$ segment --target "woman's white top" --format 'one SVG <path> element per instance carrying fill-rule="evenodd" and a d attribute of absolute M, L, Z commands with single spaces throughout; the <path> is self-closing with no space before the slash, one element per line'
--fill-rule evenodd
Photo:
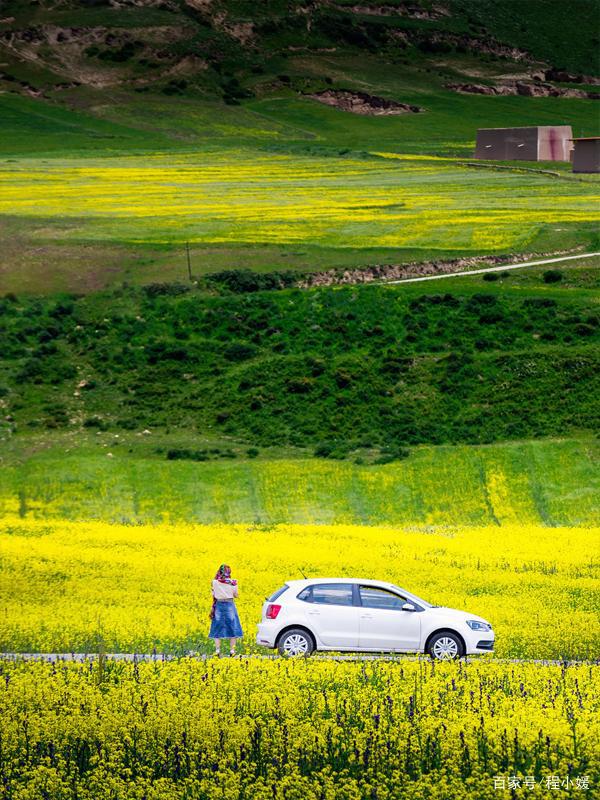
<path fill-rule="evenodd" d="M 212 589 L 213 597 L 217 600 L 229 600 L 238 596 L 238 589 L 237 585 L 233 585 L 221 582 L 215 579 L 212 582 Z"/>

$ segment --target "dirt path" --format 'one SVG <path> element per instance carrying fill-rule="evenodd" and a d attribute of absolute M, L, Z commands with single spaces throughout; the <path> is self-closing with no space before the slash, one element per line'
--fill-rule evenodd
<path fill-rule="evenodd" d="M 600 252 L 590 253 L 557 257 L 540 260 L 491 267 L 473 270 L 469 270 L 451 273 L 447 273 L 394 280 L 382 281 L 379 283 L 390 284 L 395 284 L 426 281 L 448 278 L 487 273 L 498 272 L 535 266 L 595 257 L 600 257 Z"/>

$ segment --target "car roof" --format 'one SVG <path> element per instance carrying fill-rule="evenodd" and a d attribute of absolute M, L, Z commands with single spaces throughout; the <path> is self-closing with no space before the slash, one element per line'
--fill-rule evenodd
<path fill-rule="evenodd" d="M 396 588 L 400 588 L 389 582 L 365 578 L 360 578 L 346 577 L 342 578 L 328 577 L 319 577 L 315 578 L 289 580 L 285 582 L 288 586 L 300 589 L 300 588 L 323 583 L 333 584 L 337 583 L 342 584 L 366 584 L 388 588 L 391 587 Z"/>

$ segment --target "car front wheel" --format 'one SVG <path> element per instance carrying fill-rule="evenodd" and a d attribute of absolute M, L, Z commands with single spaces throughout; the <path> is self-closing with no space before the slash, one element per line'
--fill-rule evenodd
<path fill-rule="evenodd" d="M 432 659 L 439 660 L 451 660 L 459 658 L 463 655 L 463 646 L 461 640 L 454 634 L 448 631 L 444 631 L 434 635 L 429 643 L 427 650 Z"/>
<path fill-rule="evenodd" d="M 314 643 L 309 633 L 302 629 L 290 629 L 281 636 L 278 642 L 278 650 L 280 655 L 292 657 L 297 656 L 309 656 L 315 649 Z"/>

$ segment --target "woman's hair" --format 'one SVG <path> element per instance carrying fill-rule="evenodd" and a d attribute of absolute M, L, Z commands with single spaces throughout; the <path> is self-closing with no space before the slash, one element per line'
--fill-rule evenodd
<path fill-rule="evenodd" d="M 217 571 L 215 578 L 217 580 L 229 580 L 231 576 L 231 567 L 226 564 L 221 564 Z"/>

